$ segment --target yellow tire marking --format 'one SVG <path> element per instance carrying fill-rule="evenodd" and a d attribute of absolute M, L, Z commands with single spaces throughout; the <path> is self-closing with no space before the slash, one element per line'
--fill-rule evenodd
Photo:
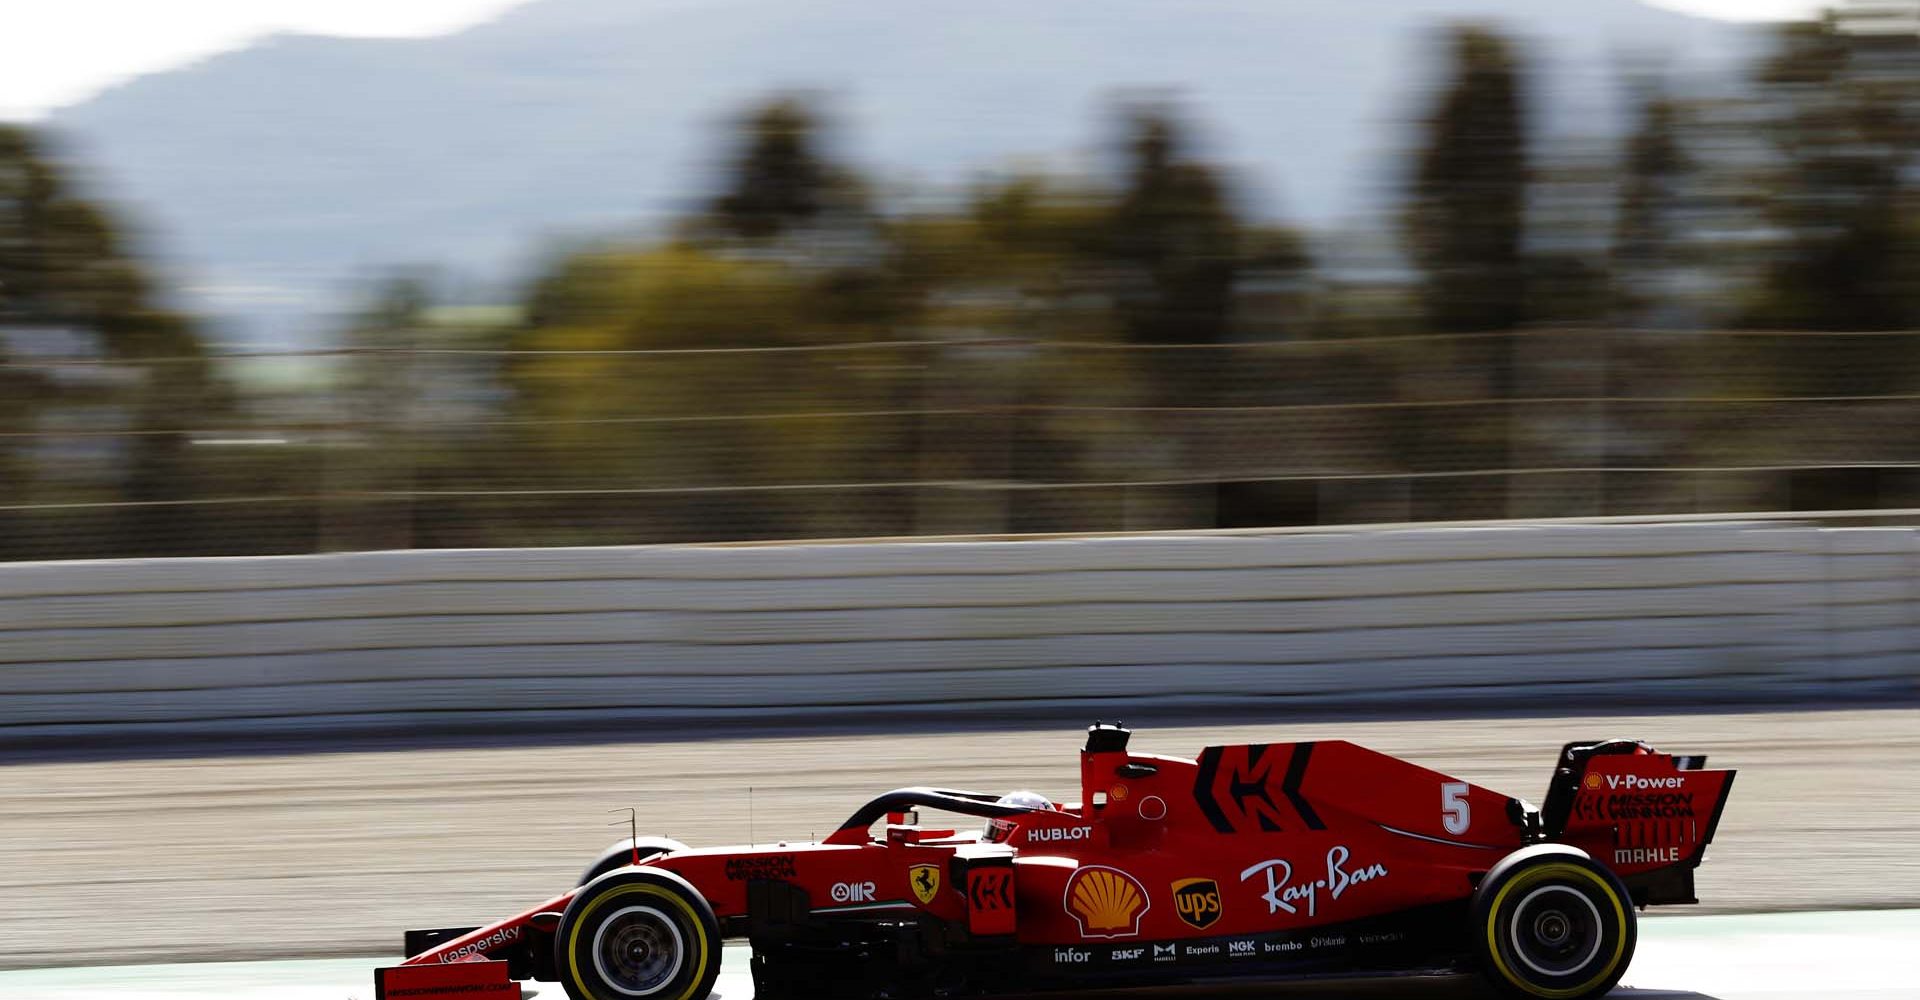
<path fill-rule="evenodd" d="M 626 896 L 650 896 L 670 904 L 686 915 L 688 924 L 693 930 L 692 936 L 697 945 L 694 969 L 704 971 L 708 950 L 706 927 L 689 903 L 678 894 L 649 883 L 642 883 L 616 887 L 595 898 L 580 915 L 573 925 L 567 946 L 569 970 L 575 984 L 584 994 L 597 995 L 582 979 L 578 953 L 579 938 L 589 916 L 608 902 Z M 660 1000 L 702 1000 L 691 995 L 705 976 L 703 971 L 693 977 L 680 995 Z"/>
<path fill-rule="evenodd" d="M 1626 914 L 1619 896 L 1602 876 L 1581 866 L 1563 862 L 1543 864 L 1525 870 L 1500 889 L 1489 909 L 1487 935 L 1490 955 L 1497 969 L 1508 982 L 1533 995 L 1551 1000 L 1574 997 L 1595 987 L 1614 971 L 1624 952 L 1626 937 Z M 1574 876 L 1598 886 L 1614 910 L 1618 932 L 1614 953 L 1599 974 L 1578 986 L 1561 989 L 1552 989 L 1533 985 L 1516 976 L 1500 955 L 1497 924 L 1502 904 L 1511 892 L 1534 884 L 1555 875 Z"/>

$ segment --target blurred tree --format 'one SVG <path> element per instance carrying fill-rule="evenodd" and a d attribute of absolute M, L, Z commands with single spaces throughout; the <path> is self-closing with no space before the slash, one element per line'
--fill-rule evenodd
<path fill-rule="evenodd" d="M 1540 252 L 1528 255 L 1524 260 L 1527 319 L 1533 324 L 1574 325 L 1590 326 L 1607 320 L 1612 288 L 1603 260 L 1597 260 L 1595 255 L 1572 252 Z"/>
<path fill-rule="evenodd" d="M 914 214 L 890 227 L 899 273 L 920 301 L 917 328 L 946 340 L 979 340 L 979 345 L 945 346 L 932 356 L 915 398 L 902 403 L 938 413 L 920 422 L 913 443 L 921 478 L 946 481 L 1054 481 L 1077 478 L 1123 478 L 1137 473 L 1130 463 L 1147 449 L 1116 447 L 1117 443 L 1150 432 L 1131 416 L 1094 409 L 1145 403 L 1135 359 L 1129 352 L 1065 347 L 1065 342 L 1113 342 L 1121 339 L 1122 314 L 1113 307 L 1110 286 L 1112 262 L 1106 251 L 1114 201 L 1107 192 L 1074 180 L 1028 172 L 978 182 L 960 210 Z M 914 518 L 918 530 L 948 533 L 1087 528 L 1085 498 L 1038 491 L 924 490 Z"/>
<path fill-rule="evenodd" d="M 1618 324 L 1641 327 L 1653 323 L 1661 298 L 1659 287 L 1677 263 L 1673 245 L 1683 187 L 1693 168 L 1679 138 L 1684 125 L 1678 103 L 1656 89 L 1648 89 L 1638 100 L 1637 123 L 1625 146 L 1621 164 L 1621 180 L 1612 251 L 1613 314 Z"/>
<path fill-rule="evenodd" d="M 1116 318 L 1105 297 L 1106 270 L 1101 241 L 1113 204 L 1105 192 L 1061 178 L 1023 173 L 977 182 L 959 210 L 912 214 L 893 223 L 886 231 L 891 270 L 916 304 L 914 322 L 947 334 L 1030 339 L 1110 339 Z"/>
<path fill-rule="evenodd" d="M 1441 334 L 1496 333 L 1517 329 L 1526 318 L 1531 289 L 1565 283 L 1576 269 L 1555 266 L 1553 277 L 1531 274 L 1523 259 L 1530 171 L 1522 78 L 1517 57 L 1507 39 L 1483 26 L 1458 26 L 1445 36 L 1449 77 L 1424 125 L 1424 145 L 1416 156 L 1402 222 L 1407 252 L 1422 275 L 1420 293 L 1428 330 Z M 1510 466 L 1516 412 L 1489 409 L 1460 412 L 1446 423 L 1407 414 L 1393 437 L 1398 459 L 1414 469 L 1497 470 Z M 1448 381 L 1479 380 L 1486 395 L 1502 399 L 1515 395 L 1515 341 L 1510 337 L 1435 345 L 1425 350 L 1424 368 Z M 1411 506 L 1415 518 L 1497 517 L 1508 514 L 1511 480 L 1464 478 L 1413 483 Z M 1428 386 L 1408 386 L 1403 391 L 1430 393 Z"/>
<path fill-rule="evenodd" d="M 400 272 L 385 277 L 375 287 L 341 338 L 350 353 L 334 394 L 341 409 L 336 418 L 351 437 L 326 460 L 321 492 L 332 499 L 323 514 L 320 547 L 325 551 L 411 548 L 416 534 L 413 507 L 392 497 L 412 490 L 419 479 L 421 461 L 460 461 L 454 456 L 421 453 L 416 437 L 415 416 L 435 405 L 437 389 L 419 351 L 433 295 L 429 277 L 424 272 Z"/>
<path fill-rule="evenodd" d="M 41 378 L 37 392 L 21 392 L 22 373 L 5 373 L 9 413 L 0 413 L 13 430 L 38 430 L 36 412 L 50 406 L 85 406 L 116 415 L 129 433 L 118 485 L 121 498 L 136 502 L 125 510 L 101 554 L 160 554 L 193 550 L 198 543 L 195 520 L 179 502 L 193 496 L 196 485 L 188 454 L 187 429 L 191 421 L 226 411 L 230 402 L 191 323 L 156 303 L 143 267 L 125 250 L 118 226 L 101 207 L 76 196 L 40 141 L 25 129 L 0 125 L 0 339 L 27 338 L 46 351 L 49 343 L 69 344 L 59 352 L 82 351 L 125 363 L 115 370 L 127 378 L 91 380 L 82 385 L 60 385 Z M 0 492 L 24 499 L 31 476 L 17 456 L 0 456 Z"/>
<path fill-rule="evenodd" d="M 195 424 L 214 421 L 232 411 L 228 388 L 215 379 L 211 362 L 190 322 L 176 313 L 148 308 L 133 314 L 110 318 L 102 324 L 109 343 L 138 345 L 131 360 L 142 372 L 141 383 L 127 403 L 133 435 L 120 488 L 122 498 L 131 503 L 120 526 L 118 554 L 160 556 L 205 553 L 209 544 L 231 545 L 214 541 L 218 520 L 214 514 L 185 504 L 204 494 L 203 470 L 193 451 L 189 433 Z"/>
<path fill-rule="evenodd" d="M 590 338 L 601 347 L 631 350 L 772 347 L 830 340 L 805 322 L 806 285 L 785 262 L 725 255 L 687 242 L 643 249 L 611 247 L 568 255 L 536 282 L 525 336 L 537 339 Z"/>
<path fill-rule="evenodd" d="M 10 364 L 13 353 L 7 330 L 27 323 L 37 301 L 41 267 L 35 234 L 51 180 L 49 168 L 38 159 L 26 131 L 0 124 L 0 434 L 12 435 L 34 427 L 35 400 L 42 390 L 38 380 L 27 371 Z M 17 503 L 29 496 L 28 465 L 19 457 L 18 437 L 0 437 L 0 503 Z M 14 533 L 10 513 L 0 510 L 0 558 L 9 554 Z"/>
<path fill-rule="evenodd" d="M 1114 295 L 1128 337 L 1136 343 L 1208 344 L 1225 342 L 1232 327 L 1235 279 L 1240 261 L 1240 224 L 1216 169 L 1193 158 L 1187 131 L 1168 105 L 1154 104 L 1131 107 L 1125 117 L 1125 185 L 1114 208 L 1109 227 L 1109 251 L 1122 270 Z"/>
<path fill-rule="evenodd" d="M 1212 345 L 1226 343 L 1233 335 L 1242 246 L 1241 225 L 1218 169 L 1195 156 L 1191 131 L 1170 103 L 1149 100 L 1122 109 L 1121 185 L 1105 229 L 1106 297 L 1116 313 L 1120 333 L 1135 345 Z M 1158 419 L 1138 430 L 1126 464 L 1125 477 L 1142 481 L 1185 477 L 1185 470 L 1201 465 L 1219 441 L 1197 422 L 1164 408 L 1209 406 L 1217 394 L 1231 390 L 1220 376 L 1233 366 L 1224 352 L 1147 350 L 1126 359 L 1138 377 L 1120 384 L 1137 384 L 1151 393 L 1143 402 L 1162 408 Z M 1161 512 L 1174 523 L 1185 524 L 1212 514 L 1210 498 L 1204 510 Z"/>
<path fill-rule="evenodd" d="M 1777 236 L 1742 322 L 1749 326 L 1790 331 L 1898 331 L 1920 327 L 1920 194 L 1912 180 L 1920 155 L 1920 37 L 1912 30 L 1884 31 L 1886 3 L 1857 3 L 1840 6 L 1819 20 L 1782 26 L 1775 34 L 1774 50 L 1757 71 L 1754 119 L 1772 147 L 1774 168 L 1767 184 L 1766 219 Z M 1778 337 L 1757 342 L 1773 389 L 1797 395 L 1834 396 L 1911 392 L 1920 389 L 1920 361 L 1908 338 Z"/>
<path fill-rule="evenodd" d="M 769 240 L 815 224 L 835 212 L 857 211 L 865 202 L 859 182 L 850 172 L 828 161 L 822 149 L 820 117 L 802 97 L 786 96 L 767 101 L 740 120 L 738 149 L 729 168 L 726 190 L 713 201 L 710 215 L 724 233 L 748 240 Z"/>
<path fill-rule="evenodd" d="M 729 255 L 685 243 L 645 249 L 606 248 L 569 256 L 536 285 L 537 310 L 510 345 L 523 353 L 505 370 L 522 432 L 518 461 L 502 463 L 487 480 L 494 487 L 612 491 L 595 517 L 553 518 L 537 537 L 547 543 L 588 539 L 662 540 L 819 534 L 852 512 L 833 494 L 765 490 L 771 486 L 911 477 L 912 456 L 898 449 L 897 426 L 855 414 L 889 407 L 898 381 L 918 374 L 887 351 L 792 353 L 778 349 L 835 343 L 834 331 L 817 323 L 812 277 L 782 261 Z M 740 489 L 729 504 L 716 504 L 701 489 Z M 872 511 L 876 526 L 888 523 L 880 511 Z"/>
<path fill-rule="evenodd" d="M 44 216 L 55 185 L 51 167 L 40 158 L 36 144 L 24 129 L 0 124 L 0 320 L 11 324 L 23 323 L 29 314 L 38 311 L 47 263 L 43 259 Z"/>
<path fill-rule="evenodd" d="M 1786 25 L 1777 32 L 1774 51 L 1756 73 L 1762 122 L 1780 163 L 1769 215 L 1786 238 L 1746 320 L 1754 325 L 1795 330 L 1895 330 L 1920 324 L 1920 258 L 1910 177 L 1920 143 L 1920 38 L 1910 33 L 1880 33 L 1862 21 L 1874 5 L 1855 5 L 1834 10 L 1820 20 Z"/>
<path fill-rule="evenodd" d="M 1424 298 L 1430 329 L 1445 333 L 1486 332 L 1513 329 L 1526 317 L 1522 254 L 1529 169 L 1521 74 L 1509 41 L 1485 27 L 1459 27 L 1450 35 L 1450 78 L 1426 123 L 1426 141 L 1415 168 L 1404 221 L 1409 254 L 1424 275 Z"/>
<path fill-rule="evenodd" d="M 1288 225 L 1273 223 L 1248 223 L 1239 231 L 1232 300 L 1232 324 L 1228 339 L 1238 341 L 1269 341 L 1324 335 L 1321 311 L 1323 290 L 1315 272 L 1315 263 L 1304 234 Z"/>
<path fill-rule="evenodd" d="M 826 152 L 824 118 L 807 99 L 792 95 L 770 99 L 739 120 L 724 192 L 709 202 L 704 213 L 680 224 L 678 240 L 720 255 L 782 260 L 808 285 L 808 315 L 836 330 L 846 340 L 885 338 L 912 313 L 911 290 L 901 286 L 901 275 L 890 268 L 883 225 L 870 210 L 865 183 L 854 170 L 833 160 Z"/>

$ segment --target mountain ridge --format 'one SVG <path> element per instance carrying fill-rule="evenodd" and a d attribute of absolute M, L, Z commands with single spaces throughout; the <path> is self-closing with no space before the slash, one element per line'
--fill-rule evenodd
<path fill-rule="evenodd" d="M 353 38 L 281 33 L 239 50 L 124 83 L 50 117 L 112 196 L 127 200 L 157 234 L 159 250 L 202 290 L 194 306 L 241 321 L 240 332 L 276 343 L 309 335 L 354 276 L 422 261 L 492 278 L 513 274 L 554 237 L 654 225 L 706 194 L 710 167 L 725 150 L 723 126 L 747 104 L 779 89 L 825 94 L 846 158 L 881 179 L 936 189 L 1022 160 L 1094 163 L 1114 94 L 1143 90 L 1175 93 L 1200 122 L 1211 153 L 1231 167 L 1254 214 L 1322 227 L 1379 210 L 1390 196 L 1391 157 L 1434 72 L 1427 36 L 1445 20 L 1490 20 L 1521 36 L 1543 89 L 1536 116 L 1544 132 L 1616 130 L 1621 53 L 1663 48 L 1685 67 L 1729 67 L 1749 49 L 1753 31 L 1627 0 L 1586 0 L 1570 7 L 1527 0 L 1296 0 L 1283 4 L 1203 0 L 1172 6 L 1153 0 L 924 0 L 908 6 L 876 0 L 670 2 L 642 5 L 604 0 L 536 0 L 459 31 L 429 38 Z M 262 288 L 287 301 L 271 308 L 256 301 Z"/>

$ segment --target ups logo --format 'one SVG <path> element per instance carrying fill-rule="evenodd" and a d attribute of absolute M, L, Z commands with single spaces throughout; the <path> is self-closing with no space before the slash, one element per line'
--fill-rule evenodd
<path fill-rule="evenodd" d="M 1172 893 L 1176 912 L 1183 921 L 1197 928 L 1204 929 L 1217 921 L 1222 913 L 1221 895 L 1216 882 L 1210 879 L 1191 878 L 1175 881 L 1172 885 Z"/>

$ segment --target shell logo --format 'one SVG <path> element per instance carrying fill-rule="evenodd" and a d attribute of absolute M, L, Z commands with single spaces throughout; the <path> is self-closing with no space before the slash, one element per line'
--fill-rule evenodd
<path fill-rule="evenodd" d="M 1088 866 L 1077 869 L 1066 884 L 1063 905 L 1076 919 L 1084 937 L 1109 938 L 1133 936 L 1139 934 L 1141 918 L 1150 906 L 1145 887 L 1134 877 L 1120 870 L 1103 866 Z"/>
<path fill-rule="evenodd" d="M 1585 779 L 1585 786 L 1589 789 L 1598 789 L 1601 785 L 1601 777 L 1597 774 L 1589 773 Z"/>

